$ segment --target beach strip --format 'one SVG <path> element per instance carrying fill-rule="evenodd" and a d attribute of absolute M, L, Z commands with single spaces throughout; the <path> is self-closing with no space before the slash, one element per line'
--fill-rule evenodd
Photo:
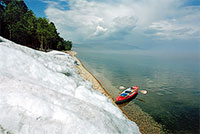
<path fill-rule="evenodd" d="M 78 53 L 74 51 L 67 51 L 65 52 L 71 55 L 69 56 L 72 56 L 78 63 L 78 65 L 76 65 L 77 70 L 78 69 L 80 76 L 86 80 L 90 81 L 91 82 L 94 89 L 100 92 L 109 98 L 115 106 L 116 106 L 126 115 L 118 106 L 115 102 L 114 100 L 105 89 L 99 81 L 100 80 L 97 80 L 95 76 L 87 70 L 80 60 L 76 57 L 74 56 Z M 126 116 L 127 118 L 129 117 L 127 116 Z"/>

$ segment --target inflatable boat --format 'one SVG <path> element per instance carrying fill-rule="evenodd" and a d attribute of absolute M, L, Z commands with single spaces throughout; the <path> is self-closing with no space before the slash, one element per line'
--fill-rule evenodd
<path fill-rule="evenodd" d="M 138 90 L 138 86 L 135 86 L 125 89 L 123 92 L 122 91 L 118 97 L 117 97 L 115 102 L 117 103 L 115 104 L 120 104 L 128 101 L 133 98 L 134 98 L 135 95 L 136 97 Z"/>

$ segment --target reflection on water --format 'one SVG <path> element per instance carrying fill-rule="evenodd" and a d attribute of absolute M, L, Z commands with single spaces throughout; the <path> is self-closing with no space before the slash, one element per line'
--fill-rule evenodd
<path fill-rule="evenodd" d="M 135 100 L 133 100 L 135 104 L 139 105 L 143 110 L 149 114 L 158 122 L 164 125 L 165 128 L 170 130 L 173 133 L 181 133 L 185 134 L 190 133 L 199 133 L 199 122 L 200 114 L 199 116 L 200 96 L 200 89 L 199 82 L 200 78 L 199 71 L 199 59 L 195 60 L 196 59 L 189 60 L 173 57 L 173 59 L 168 58 L 160 56 L 147 56 L 130 53 L 131 54 L 109 53 L 103 53 L 99 52 L 89 53 L 85 51 L 77 50 L 79 54 L 79 57 L 90 71 L 101 81 L 111 95 L 116 98 L 120 91 L 118 87 L 122 85 L 128 87 L 138 84 L 139 89 L 144 89 L 148 91 L 148 94 L 146 95 L 139 94 Z M 124 103 L 123 107 L 129 107 L 127 112 L 131 112 L 131 103 L 127 103 L 126 106 Z"/>

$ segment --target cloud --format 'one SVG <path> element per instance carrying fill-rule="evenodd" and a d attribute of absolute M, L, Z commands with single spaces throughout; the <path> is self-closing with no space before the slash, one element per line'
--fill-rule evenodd
<path fill-rule="evenodd" d="M 170 39 L 168 40 L 177 39 L 183 40 L 188 39 L 200 39 L 200 23 L 197 22 L 200 22 L 200 8 L 198 7 L 186 7 L 188 8 L 183 8 L 182 10 L 178 12 L 182 16 L 176 16 L 176 19 L 167 19 L 154 22 L 148 27 L 147 31 L 151 31 L 150 33 L 155 36 L 159 37 L 161 39 Z"/>
<path fill-rule="evenodd" d="M 58 29 L 58 30 L 64 38 L 72 40 L 77 43 L 82 42 L 88 42 L 92 40 L 105 40 L 118 39 L 122 40 L 126 38 L 126 36 L 130 37 L 133 36 L 133 40 L 135 39 L 133 35 L 138 32 L 149 38 L 149 36 L 155 37 L 163 39 L 190 39 L 191 37 L 198 38 L 200 30 L 199 25 L 200 14 L 198 6 L 194 7 L 188 7 L 184 5 L 183 0 L 114 0 L 106 0 L 102 1 L 88 0 L 59 0 L 55 2 L 49 2 L 48 8 L 44 11 L 50 20 L 54 22 Z"/>
<path fill-rule="evenodd" d="M 96 28 L 96 30 L 94 34 L 92 35 L 96 36 L 103 35 L 107 30 L 107 28 L 104 28 L 98 25 Z"/>
<path fill-rule="evenodd" d="M 121 3 L 118 4 L 100 2 L 83 0 L 70 0 L 69 3 L 69 9 L 71 10 L 65 10 L 57 8 L 57 4 L 55 8 L 50 2 L 48 7 L 45 11 L 45 12 L 49 19 L 55 23 L 62 35 L 63 35 L 67 38 L 73 39 L 74 40 L 78 42 L 86 40 L 99 39 L 108 38 L 122 31 L 130 31 L 135 28 L 137 20 L 136 16 L 133 13 L 132 15 L 133 11 L 131 8 L 121 4 Z"/>

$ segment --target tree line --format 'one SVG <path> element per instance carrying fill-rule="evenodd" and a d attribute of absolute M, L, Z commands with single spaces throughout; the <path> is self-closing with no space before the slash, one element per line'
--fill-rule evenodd
<path fill-rule="evenodd" d="M 54 23 L 49 21 L 48 19 L 39 17 L 38 19 L 34 14 L 33 11 L 29 9 L 23 0 L 0 0 L 0 36 L 2 36 L 6 38 L 22 45 L 30 47 L 36 49 L 45 50 L 45 51 L 53 49 L 56 50 L 71 50 L 72 46 L 72 42 L 71 41 L 67 41 L 60 37 L 54 24 Z"/>

